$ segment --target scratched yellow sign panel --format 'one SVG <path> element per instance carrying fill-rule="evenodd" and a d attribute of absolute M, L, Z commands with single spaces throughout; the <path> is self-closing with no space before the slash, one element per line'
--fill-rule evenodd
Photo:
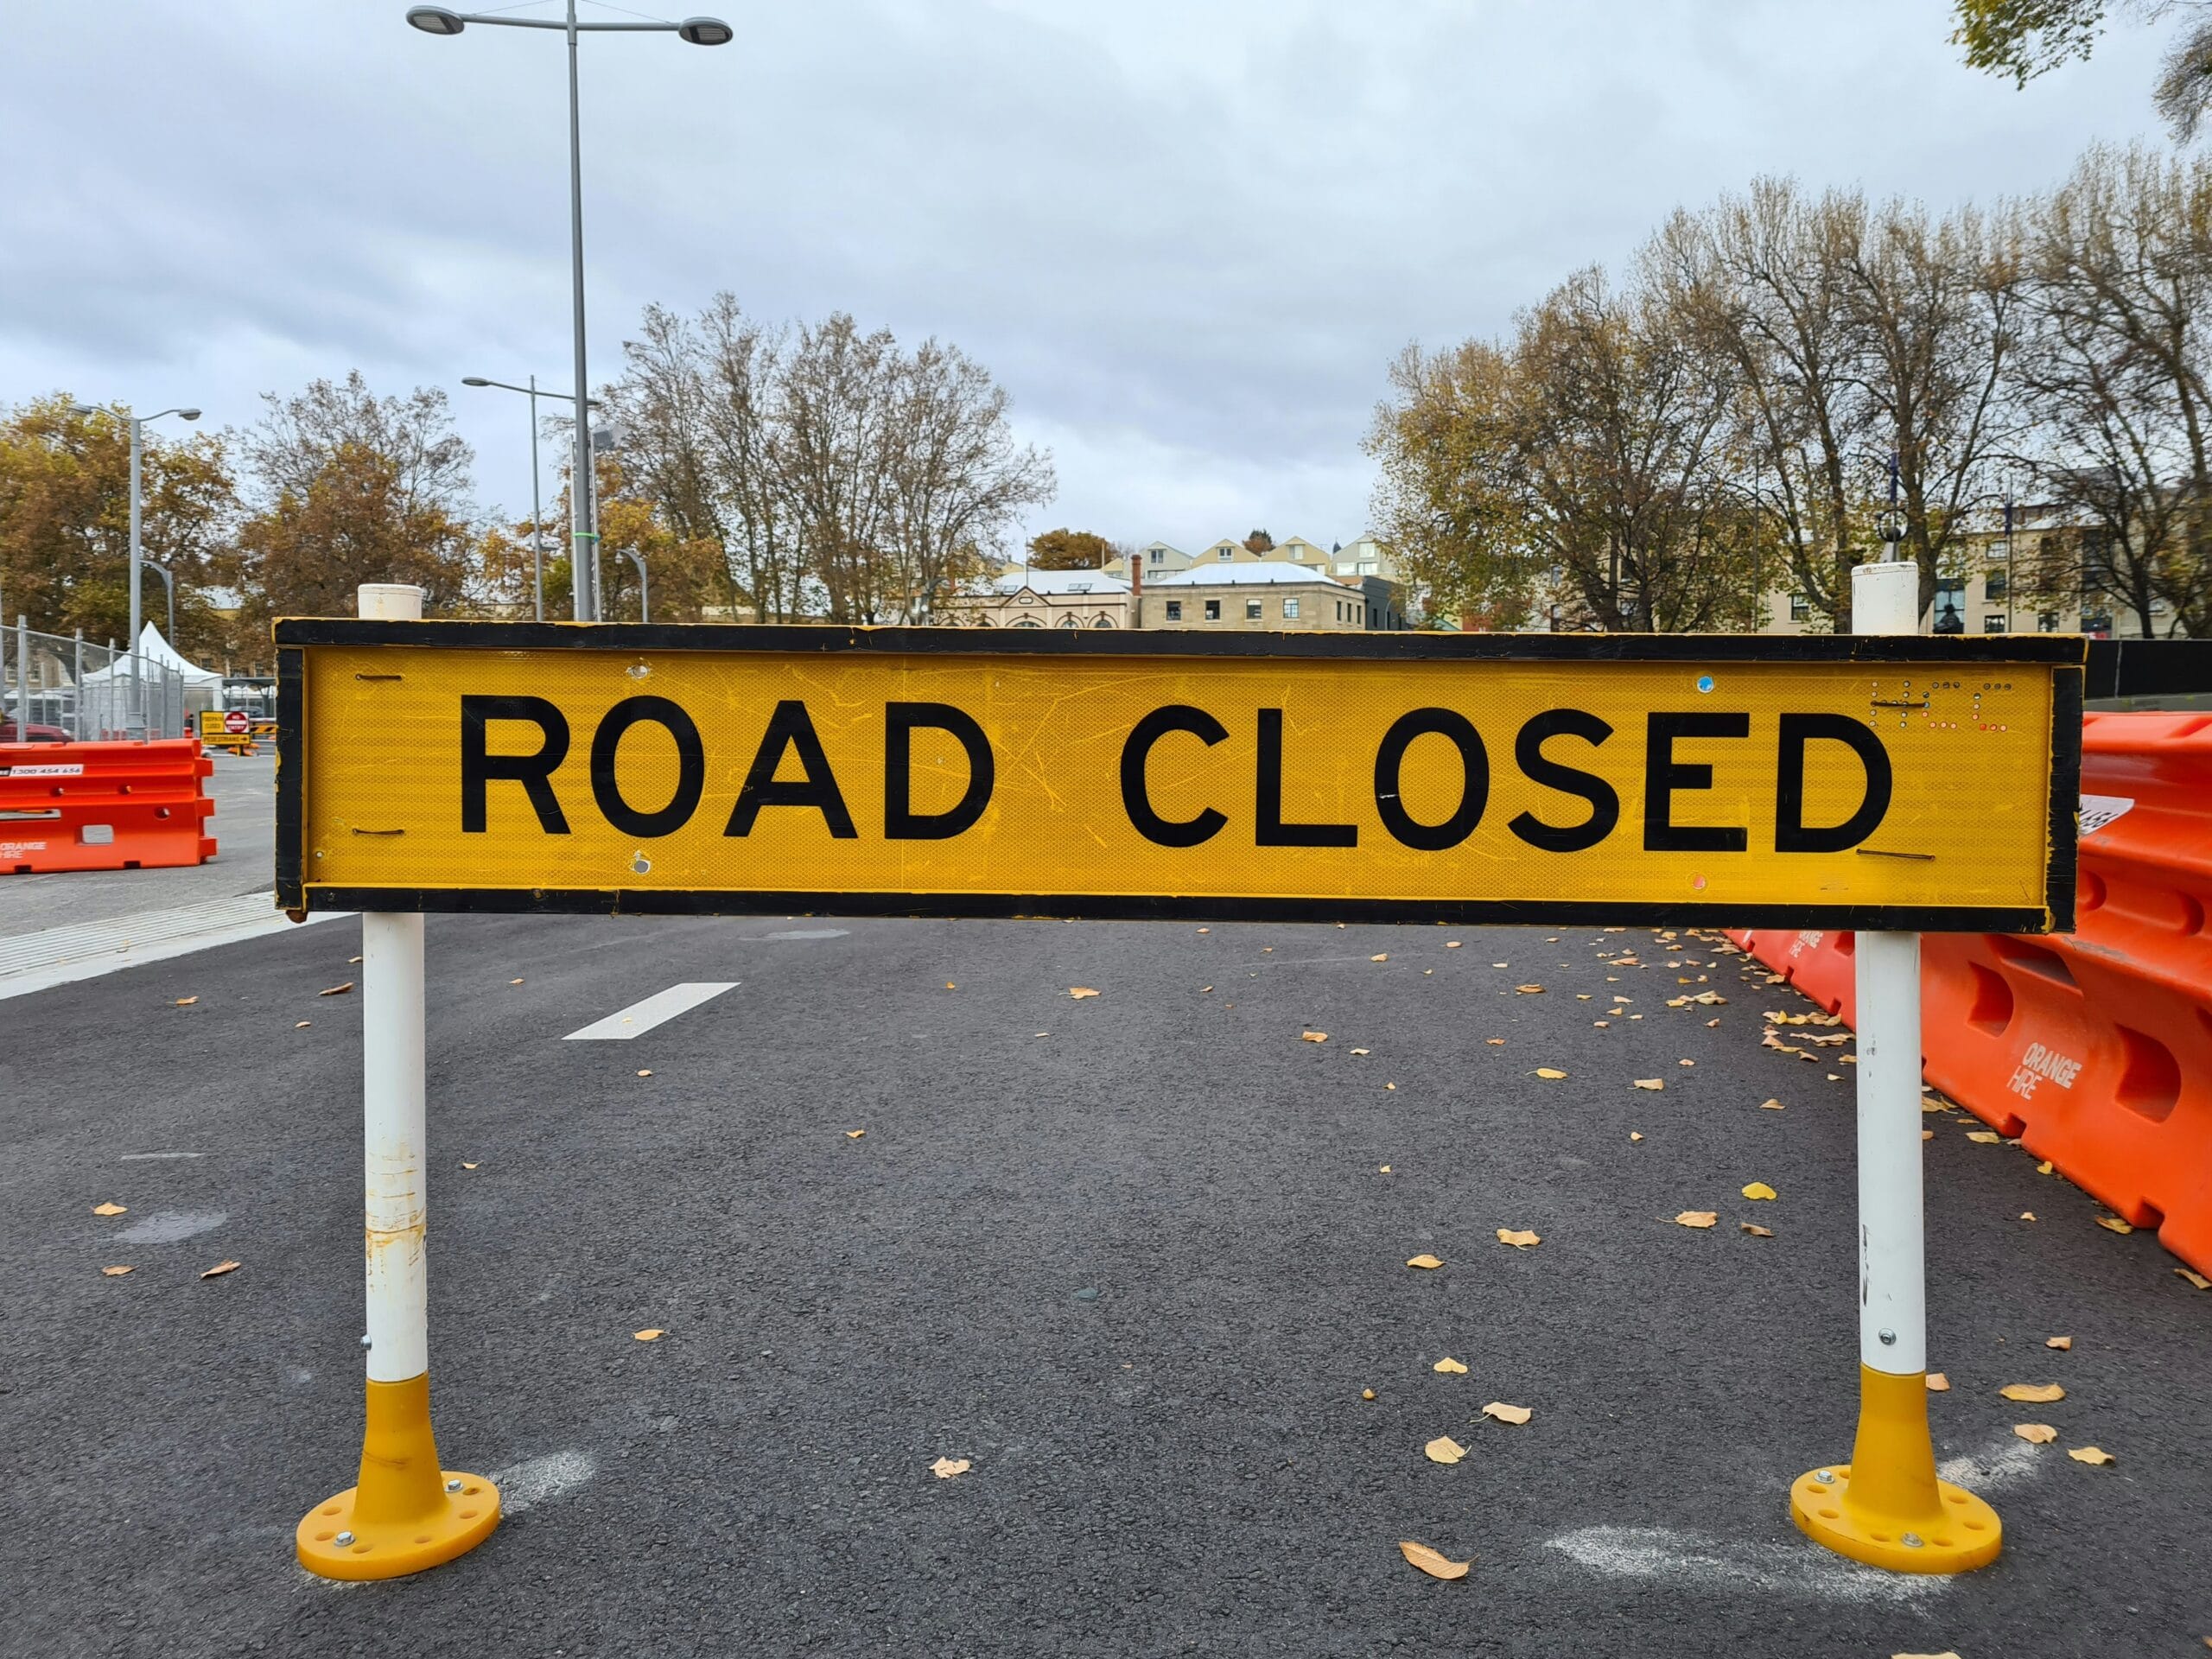
<path fill-rule="evenodd" d="M 2051 671 L 2028 665 L 1081 658 L 321 646 L 307 652 L 302 874 L 308 887 L 1057 895 L 1778 906 L 2039 906 L 2046 900 L 2052 708 Z M 994 777 L 981 803 L 968 750 L 954 732 L 907 717 L 905 800 L 887 801 L 886 752 L 893 709 L 946 704 L 981 731 Z M 1889 803 L 1849 846 L 1822 851 L 1819 840 L 1866 809 L 1870 769 L 1889 770 Z M 534 788 L 502 772 L 552 744 L 547 709 L 565 729 L 566 753 Z M 887 806 L 941 830 L 964 801 L 982 808 L 958 834 L 895 837 Z M 1155 729 L 1137 765 L 1135 805 L 1126 772 L 1132 736 L 1148 718 Z M 1839 718 L 1878 741 L 1878 760 L 1837 733 Z M 756 772 L 749 822 L 731 822 Z M 1802 771 L 1802 801 L 1783 800 L 1790 772 Z M 674 727 L 697 733 L 690 758 Z"/>

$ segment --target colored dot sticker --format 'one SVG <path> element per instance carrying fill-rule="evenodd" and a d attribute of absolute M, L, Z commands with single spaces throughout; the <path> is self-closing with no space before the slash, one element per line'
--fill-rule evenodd
<path fill-rule="evenodd" d="M 1699 692 L 1709 694 L 1713 690 L 1715 683 L 1713 677 L 1709 675 L 1704 675 L 1700 677 L 1696 682 L 1696 688 Z"/>

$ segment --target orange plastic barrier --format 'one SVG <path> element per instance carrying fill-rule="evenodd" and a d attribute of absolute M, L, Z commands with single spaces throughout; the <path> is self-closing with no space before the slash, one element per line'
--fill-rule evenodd
<path fill-rule="evenodd" d="M 199 865 L 215 855 L 218 842 L 204 831 L 213 808 L 203 780 L 213 771 L 196 737 L 144 742 L 0 744 L 0 873 L 18 874 Z"/>
<path fill-rule="evenodd" d="M 1923 941 L 1923 1049 L 1926 1080 L 2140 1227 L 2157 1228 L 2162 1244 L 2200 1271 L 2212 1273 L 2212 715 L 2088 714 L 2083 724 L 2084 813 L 2075 933 L 2040 938 L 1929 934 Z M 1730 936 L 1831 1011 L 1853 1018 L 1851 936 L 1761 931 Z"/>

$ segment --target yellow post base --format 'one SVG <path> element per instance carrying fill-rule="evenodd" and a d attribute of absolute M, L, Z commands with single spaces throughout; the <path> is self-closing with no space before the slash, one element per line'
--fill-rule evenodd
<path fill-rule="evenodd" d="M 348 1580 L 375 1580 L 407 1575 L 456 1558 L 482 1542 L 499 1520 L 499 1494 L 488 1478 L 442 1469 L 431 1431 L 427 1373 L 403 1382 L 367 1382 L 366 1422 L 358 1484 L 317 1505 L 296 1529 L 296 1554 L 302 1567 L 321 1577 Z"/>
<path fill-rule="evenodd" d="M 1895 1376 L 1861 1366 L 1861 1408 L 1853 1462 L 1818 1470 L 1800 1478 L 1791 1487 L 1791 1515 L 1796 1526 L 1816 1542 L 1851 1559 L 1891 1571 L 1936 1573 L 1958 1573 L 1985 1566 L 1996 1558 L 2001 1548 L 2001 1522 L 1987 1502 L 1937 1478 L 1928 1423 L 1924 1373 Z"/>

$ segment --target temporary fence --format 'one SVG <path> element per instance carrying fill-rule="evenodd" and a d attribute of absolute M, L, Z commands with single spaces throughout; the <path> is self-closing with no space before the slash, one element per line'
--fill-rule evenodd
<path fill-rule="evenodd" d="M 2212 715 L 2093 714 L 2085 716 L 2078 920 L 2074 932 L 2030 938 L 2008 935 L 1928 935 L 1923 944 L 1923 1071 L 1927 1082 L 2074 1180 L 2133 1227 L 2155 1228 L 2164 1246 L 2199 1271 L 2212 1273 Z M 1756 930 L 1731 935 L 1821 1006 L 1857 1025 L 1853 965 L 1859 941 L 1850 932 Z"/>
<path fill-rule="evenodd" d="M 19 620 L 16 626 L 0 630 L 0 741 L 87 741 L 174 739 L 190 735 L 194 714 L 215 702 L 213 687 L 143 651 L 135 652 L 86 640 L 30 630 Z"/>
<path fill-rule="evenodd" d="M 0 874 L 194 866 L 215 855 L 218 842 L 204 832 L 214 805 L 205 787 L 213 766 L 195 738 L 133 741 L 0 744 Z"/>

